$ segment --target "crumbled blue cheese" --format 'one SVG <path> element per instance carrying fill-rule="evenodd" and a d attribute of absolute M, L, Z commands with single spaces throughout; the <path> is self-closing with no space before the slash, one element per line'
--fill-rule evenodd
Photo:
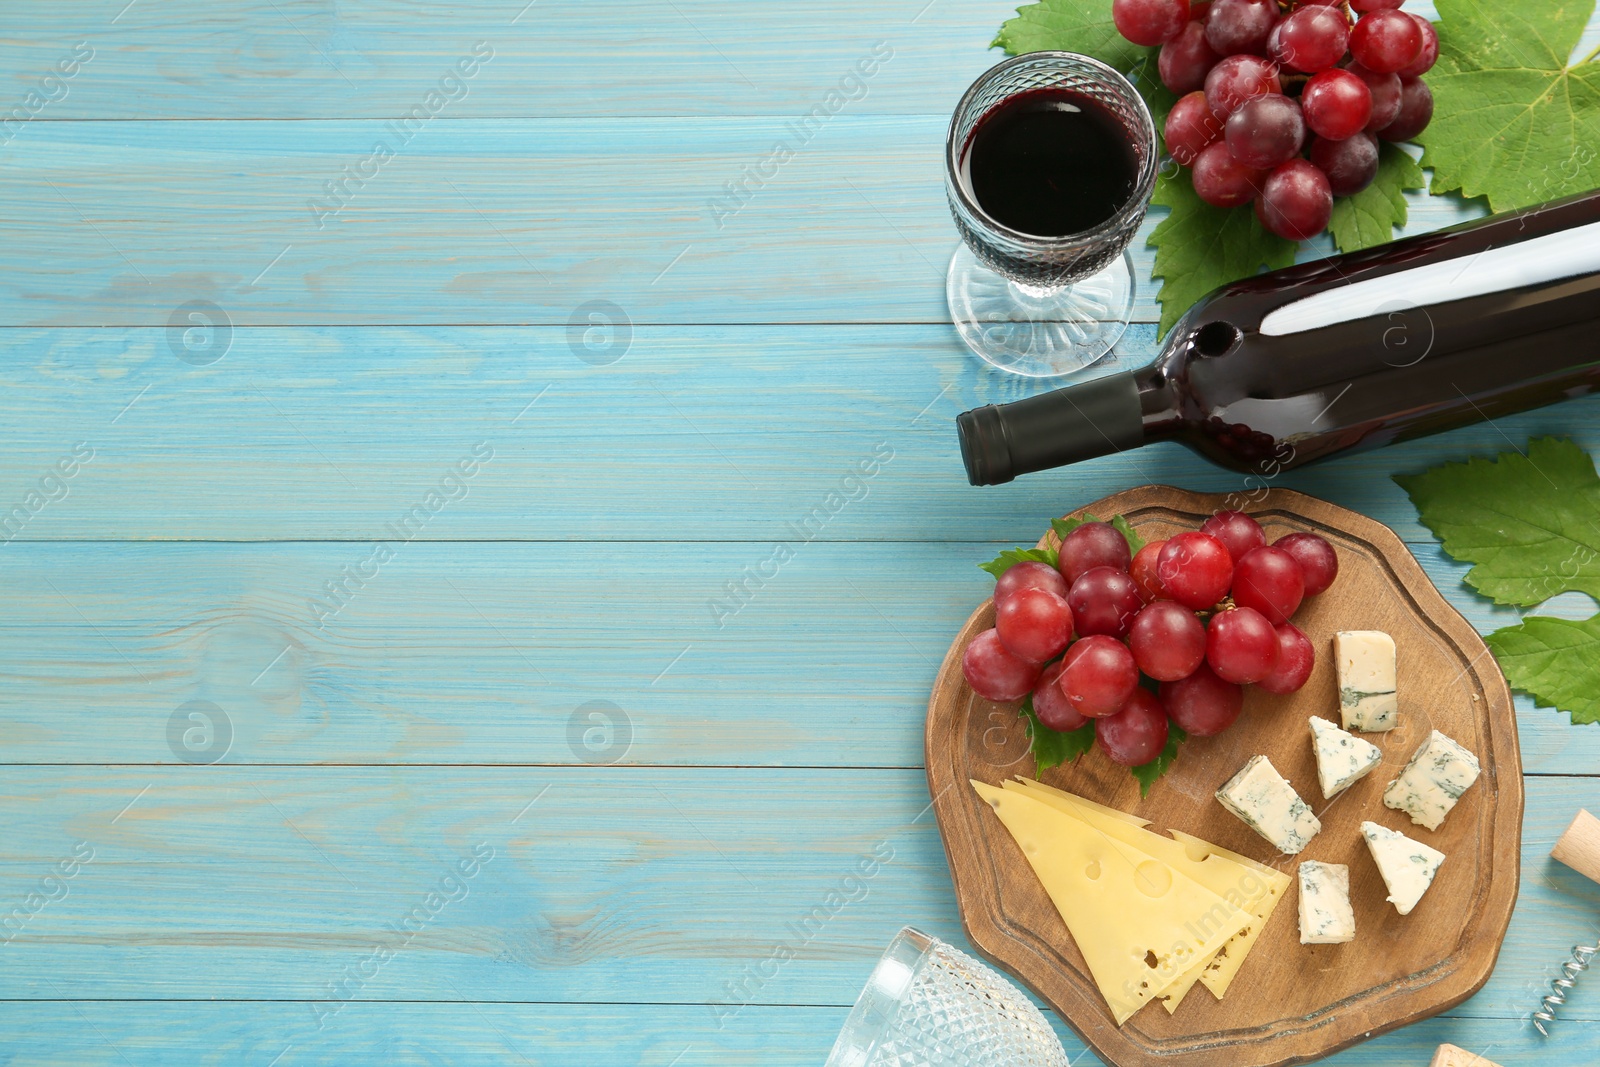
<path fill-rule="evenodd" d="M 1480 763 L 1473 753 L 1436 729 L 1416 752 L 1398 778 L 1390 783 L 1384 794 L 1384 803 L 1389 807 L 1407 813 L 1416 824 L 1435 831 L 1463 794 L 1479 777 Z"/>
<path fill-rule="evenodd" d="M 1446 857 L 1443 853 L 1394 831 L 1369 821 L 1361 823 L 1361 831 L 1389 893 L 1388 899 L 1400 915 L 1408 915 L 1431 885 L 1441 864 Z"/>
<path fill-rule="evenodd" d="M 1256 755 L 1215 794 L 1219 802 L 1285 855 L 1297 855 L 1321 829 L 1320 822 L 1305 803 L 1265 756 Z"/>
<path fill-rule="evenodd" d="M 1388 731 L 1398 726 L 1399 717 L 1396 688 L 1396 647 L 1391 635 L 1378 631 L 1347 631 L 1334 634 L 1335 656 L 1342 724 L 1345 729 L 1372 732 Z"/>
<path fill-rule="evenodd" d="M 1349 870 L 1346 865 L 1304 860 L 1298 868 L 1300 944 L 1339 944 L 1353 941 L 1355 936 L 1355 919 L 1349 897 Z"/>
<path fill-rule="evenodd" d="M 1324 797 L 1331 799 L 1370 772 L 1381 762 L 1382 754 L 1378 747 L 1341 729 L 1330 722 L 1319 717 L 1310 717 L 1310 723 L 1319 781 Z"/>

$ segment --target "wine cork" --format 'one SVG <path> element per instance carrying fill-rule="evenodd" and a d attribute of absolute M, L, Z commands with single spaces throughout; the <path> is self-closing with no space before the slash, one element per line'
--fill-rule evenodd
<path fill-rule="evenodd" d="M 1551 854 L 1555 859 L 1596 882 L 1600 882 L 1600 820 L 1586 810 L 1580 810 L 1571 824 L 1558 841 Z"/>
<path fill-rule="evenodd" d="M 1430 1067 L 1499 1067 L 1499 1065 L 1483 1057 L 1449 1044 L 1444 1044 L 1439 1047 Z"/>

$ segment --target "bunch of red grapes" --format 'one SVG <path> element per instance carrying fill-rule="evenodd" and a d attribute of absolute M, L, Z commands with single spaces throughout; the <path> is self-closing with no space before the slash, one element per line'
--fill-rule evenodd
<path fill-rule="evenodd" d="M 1349 8 L 1336 0 L 1248 0 L 1113 0 L 1113 21 L 1122 35 L 1136 45 L 1159 46 L 1158 73 L 1165 86 L 1180 97 L 1165 120 L 1164 137 L 1173 160 L 1190 168 L 1194 190 L 1207 204 L 1226 209 L 1253 201 L 1257 217 L 1268 231 L 1295 242 L 1323 232 L 1331 216 L 1333 197 L 1357 194 L 1373 181 L 1379 165 L 1378 139 L 1401 142 L 1414 138 L 1432 119 L 1434 100 L 1421 75 L 1433 67 L 1440 49 L 1435 28 L 1428 19 L 1398 10 L 1403 0 L 1349 0 Z"/>
<path fill-rule="evenodd" d="M 1134 555 L 1124 535 L 1108 523 L 1092 522 L 1075 527 L 1061 542 L 1057 567 L 1033 560 L 1016 563 L 999 576 L 994 593 L 996 626 L 977 635 L 963 652 L 963 673 L 974 692 L 992 701 L 1016 701 L 1030 694 L 1038 722 L 1054 731 L 1078 730 L 1093 720 L 1096 742 L 1113 761 L 1132 768 L 1153 761 L 1167 745 L 1170 720 L 1193 737 L 1220 734 L 1240 716 L 1247 683 L 1279 695 L 1301 689 L 1313 669 L 1316 654 L 1306 635 L 1289 621 L 1304 599 L 1330 587 L 1338 572 L 1337 554 L 1325 539 L 1313 533 L 1290 533 L 1269 546 L 1261 526 L 1247 514 L 1227 510 L 1213 516 L 1199 529 L 1147 544 Z M 1140 685 L 1141 673 L 1159 684 L 1159 694 Z"/>

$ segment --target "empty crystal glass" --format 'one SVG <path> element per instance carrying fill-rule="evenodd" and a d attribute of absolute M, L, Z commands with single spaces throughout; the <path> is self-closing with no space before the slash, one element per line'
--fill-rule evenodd
<path fill-rule="evenodd" d="M 1158 153 L 1153 121 L 1139 93 L 1120 73 L 1091 57 L 1049 50 L 1021 55 L 991 68 L 974 83 L 957 106 L 949 130 L 946 151 L 948 201 L 964 243 L 954 254 L 947 275 L 947 295 L 954 323 L 966 344 L 985 361 L 1006 370 L 1036 378 L 1067 373 L 1091 364 L 1108 353 L 1125 330 L 1133 302 L 1134 280 L 1126 248 L 1145 215 L 1157 173 Z M 1070 93 L 1099 105 L 1124 131 L 1133 157 L 1133 176 L 1127 198 L 1109 218 L 1084 232 L 1042 237 L 1013 229 L 992 218 L 977 201 L 966 170 L 974 134 L 986 116 L 1015 98 L 1043 90 Z"/>
<path fill-rule="evenodd" d="M 1069 1067 L 1069 1061 L 1048 1022 L 1018 988 L 992 969 L 951 946 L 907 926 L 896 935 L 874 969 L 833 1048 L 825 1067 Z"/>

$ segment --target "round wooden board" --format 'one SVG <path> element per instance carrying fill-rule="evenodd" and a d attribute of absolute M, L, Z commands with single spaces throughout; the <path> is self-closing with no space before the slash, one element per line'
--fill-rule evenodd
<path fill-rule="evenodd" d="M 1047 1000 L 1103 1059 L 1117 1067 L 1227 1064 L 1248 1067 L 1305 1063 L 1460 1003 L 1487 982 L 1509 923 L 1519 884 L 1523 784 L 1513 707 L 1506 683 L 1478 634 L 1443 598 L 1393 531 L 1364 516 L 1293 491 L 1273 489 L 1245 508 L 1265 526 L 1269 541 L 1298 529 L 1321 533 L 1338 551 L 1341 573 L 1332 589 L 1306 602 L 1294 618 L 1318 650 L 1317 668 L 1301 692 L 1283 697 L 1251 690 L 1239 723 L 1217 738 L 1188 740 L 1173 766 L 1142 801 L 1132 775 L 1094 750 L 1073 765 L 1044 772 L 1042 781 L 1151 820 L 1153 831 L 1182 830 L 1271 865 L 1291 876 L 1302 858 L 1348 864 L 1358 933 L 1349 945 L 1300 946 L 1297 887 L 1292 883 L 1224 1002 L 1197 985 L 1172 1016 L 1156 1003 L 1117 1028 L 1057 912 L 1011 837 L 968 783 L 1034 773 L 1024 726 L 1013 704 L 996 704 L 974 695 L 961 676 L 961 653 L 971 638 L 994 623 L 992 601 L 976 609 L 954 641 L 935 680 L 926 723 L 926 767 L 964 926 L 974 947 Z M 1331 650 L 1335 630 L 1381 629 L 1396 639 L 1401 726 L 1390 733 L 1361 735 L 1383 749 L 1383 764 L 1330 803 L 1318 787 L 1307 719 L 1314 714 L 1339 722 Z M 1213 793 L 1256 753 L 1265 753 L 1319 816 L 1324 828 L 1300 857 L 1284 857 L 1215 801 Z M 1481 759 L 1482 775 L 1436 832 L 1383 805 L 1381 793 L 1434 728 L 1467 746 Z M 1366 819 L 1397 830 L 1447 853 L 1436 882 L 1410 916 L 1397 915 L 1357 828 Z M 1224 496 L 1151 485 L 1113 495 L 1072 514 L 1123 515 L 1148 542 L 1195 528 L 1224 505 Z"/>

